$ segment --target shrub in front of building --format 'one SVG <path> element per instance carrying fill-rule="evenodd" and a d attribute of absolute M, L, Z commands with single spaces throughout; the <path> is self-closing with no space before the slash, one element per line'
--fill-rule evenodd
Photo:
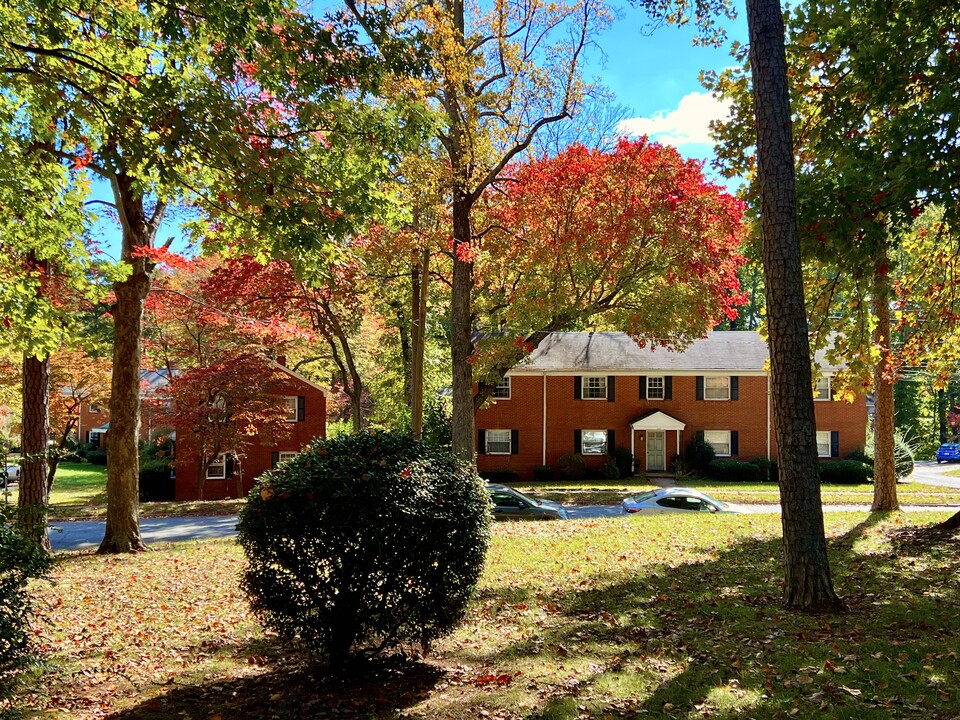
<path fill-rule="evenodd" d="M 873 474 L 872 466 L 853 460 L 826 461 L 819 465 L 820 482 L 830 484 L 861 484 L 870 482 Z"/>
<path fill-rule="evenodd" d="M 449 454 L 399 433 L 367 433 L 328 440 L 317 439 L 293 459 L 260 476 L 241 514 L 237 530 L 248 563 L 241 583 L 256 614 L 283 639 L 319 659 L 338 667 L 351 657 L 368 657 L 412 641 L 425 645 L 451 631 L 461 619 L 481 574 L 489 538 L 490 500 L 476 472 Z"/>
<path fill-rule="evenodd" d="M 761 479 L 760 467 L 750 462 L 724 458 L 720 458 L 710 462 L 707 468 L 707 476 L 715 481 L 726 482 L 759 483 Z"/>

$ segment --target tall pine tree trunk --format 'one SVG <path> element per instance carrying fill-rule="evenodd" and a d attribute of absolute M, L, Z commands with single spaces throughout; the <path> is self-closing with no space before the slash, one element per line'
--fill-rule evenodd
<path fill-rule="evenodd" d="M 146 549 L 139 527 L 138 489 L 139 475 L 140 389 L 141 334 L 144 302 L 150 287 L 150 277 L 141 260 L 134 263 L 134 270 L 127 279 L 114 285 L 116 299 L 113 309 L 114 326 L 113 365 L 111 384 L 109 431 L 107 435 L 107 511 L 105 535 L 97 552 L 104 553 L 134 552 Z"/>
<path fill-rule="evenodd" d="M 891 287 L 886 248 L 878 254 L 873 281 L 873 311 L 877 324 L 873 339 L 874 346 L 880 350 L 880 358 L 874 369 L 875 414 L 873 427 L 874 437 L 874 496 L 871 511 L 895 511 L 899 509 L 895 463 L 895 446 L 894 385 L 891 343 Z"/>
<path fill-rule="evenodd" d="M 778 451 L 782 515 L 784 570 L 784 602 L 788 608 L 816 611 L 843 607 L 833 588 L 827 553 L 819 484 L 811 363 L 803 289 L 801 257 L 797 229 L 795 173 L 783 22 L 779 0 L 746 0 L 756 123 L 761 226 L 771 368 L 772 403 Z"/>
<path fill-rule="evenodd" d="M 411 342 L 412 348 L 410 390 L 411 414 L 411 430 L 414 437 L 421 440 L 423 433 L 424 395 L 424 368 L 427 296 L 429 274 L 430 252 L 424 248 L 420 262 L 414 269 L 412 295 L 412 324 Z"/>
<path fill-rule="evenodd" d="M 471 302 L 473 278 L 473 264 L 470 258 L 471 243 L 470 202 L 455 189 L 452 206 L 454 235 L 454 263 L 452 283 L 451 314 L 452 406 L 452 448 L 454 455 L 463 460 L 472 461 L 474 454 L 474 433 L 475 423 L 472 368 L 470 361 L 473 345 L 471 336 L 472 328 Z"/>
<path fill-rule="evenodd" d="M 23 365 L 21 452 L 17 526 L 22 535 L 36 539 L 45 549 L 50 550 L 50 543 L 47 528 L 47 508 L 49 500 L 47 480 L 47 448 L 49 432 L 49 411 L 50 365 L 49 354 L 41 358 L 25 355 Z"/>

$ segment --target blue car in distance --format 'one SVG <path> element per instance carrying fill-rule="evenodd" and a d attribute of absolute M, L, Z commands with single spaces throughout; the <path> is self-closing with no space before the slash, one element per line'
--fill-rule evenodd
<path fill-rule="evenodd" d="M 954 443 L 943 443 L 938 449 L 936 455 L 936 460 L 938 464 L 942 462 L 960 462 L 960 444 Z"/>

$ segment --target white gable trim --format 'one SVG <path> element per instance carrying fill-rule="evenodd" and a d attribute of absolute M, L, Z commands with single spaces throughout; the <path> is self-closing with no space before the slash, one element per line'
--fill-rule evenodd
<path fill-rule="evenodd" d="M 631 423 L 632 430 L 661 430 L 682 431 L 685 427 L 685 423 L 663 412 L 658 410 L 642 418 L 640 418 Z"/>
<path fill-rule="evenodd" d="M 326 398 L 329 392 L 328 388 L 318 385 L 283 365 L 270 358 L 269 362 L 282 371 L 297 380 L 315 389 L 321 391 Z"/>

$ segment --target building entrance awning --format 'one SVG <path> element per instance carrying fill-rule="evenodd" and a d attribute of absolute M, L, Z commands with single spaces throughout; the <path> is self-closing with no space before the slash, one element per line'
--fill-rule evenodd
<path fill-rule="evenodd" d="M 659 430 L 682 431 L 685 427 L 685 423 L 659 410 L 652 410 L 637 418 L 631 422 L 631 427 L 635 430 Z"/>

